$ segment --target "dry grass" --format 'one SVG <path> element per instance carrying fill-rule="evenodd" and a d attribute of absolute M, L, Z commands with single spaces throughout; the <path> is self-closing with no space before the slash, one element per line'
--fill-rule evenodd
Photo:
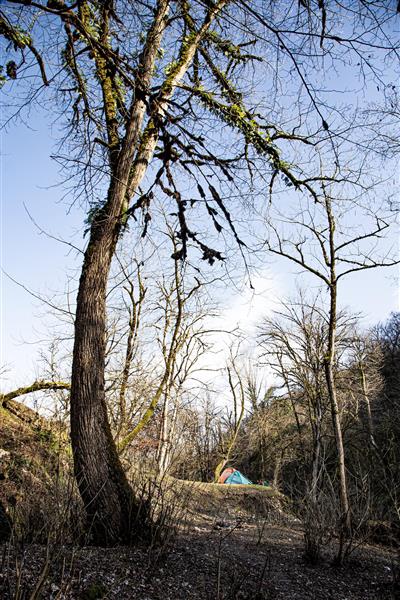
<path fill-rule="evenodd" d="M 254 522 L 266 519 L 269 523 L 282 524 L 291 519 L 288 500 L 279 492 L 273 488 L 269 487 L 250 485 L 229 485 L 169 479 L 174 483 L 171 487 L 176 494 L 187 496 L 187 506 L 189 512 L 195 520 L 204 518 L 209 519 L 222 520 L 231 523 L 238 519 Z"/>

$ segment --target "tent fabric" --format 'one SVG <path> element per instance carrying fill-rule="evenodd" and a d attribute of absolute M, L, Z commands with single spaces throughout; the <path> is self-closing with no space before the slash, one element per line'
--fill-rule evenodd
<path fill-rule="evenodd" d="M 225 484 L 244 484 L 248 485 L 253 483 L 248 479 L 240 472 L 236 470 L 225 480 Z"/>
<path fill-rule="evenodd" d="M 226 482 L 226 479 L 236 471 L 234 468 L 226 468 L 219 477 L 218 482 L 222 484 Z"/>
<path fill-rule="evenodd" d="M 253 483 L 248 479 L 239 471 L 233 468 L 226 468 L 222 473 L 219 478 L 218 483 L 229 484 L 239 484 L 246 485 Z"/>

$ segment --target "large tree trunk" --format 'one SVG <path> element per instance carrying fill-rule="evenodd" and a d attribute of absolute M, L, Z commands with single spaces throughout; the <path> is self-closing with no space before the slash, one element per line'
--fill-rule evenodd
<path fill-rule="evenodd" d="M 177 84 L 181 80 L 192 60 L 199 44 L 215 17 L 229 0 L 222 0 L 211 6 L 201 27 L 195 35 L 182 41 L 178 59 L 173 65 L 158 94 L 158 102 L 151 112 L 147 126 L 143 129 L 146 106 L 145 98 L 149 88 L 169 9 L 169 0 L 160 0 L 141 55 L 137 72 L 137 86 L 130 110 L 125 134 L 119 151 L 110 136 L 110 163 L 112 176 L 107 201 L 95 217 L 91 227 L 90 241 L 86 251 L 79 286 L 77 301 L 71 387 L 71 435 L 76 476 L 95 543 L 103 545 L 129 541 L 133 534 L 133 526 L 137 513 L 132 492 L 125 476 L 111 433 L 106 407 L 104 374 L 105 366 L 106 293 L 111 261 L 116 249 L 122 219 L 126 216 L 129 200 L 134 196 L 145 174 L 157 144 L 159 123 Z M 102 81 L 105 110 L 113 114 L 114 100 L 109 93 L 107 73 Z"/>
<path fill-rule="evenodd" d="M 80 279 L 77 301 L 71 387 L 71 435 L 75 474 L 84 504 L 94 542 L 103 545 L 130 541 L 134 533 L 134 524 L 137 514 L 133 495 L 120 461 L 111 433 L 107 412 L 105 393 L 106 292 L 111 262 L 118 240 L 123 215 L 127 208 L 126 199 L 132 197 L 144 176 L 158 138 L 157 129 L 153 127 L 145 142 L 139 145 L 146 108 L 145 100 L 140 96 L 132 102 L 127 128 L 120 151 L 110 155 L 112 174 L 107 200 L 104 206 L 94 218 L 91 228 L 90 240 L 86 251 Z M 152 25 L 149 31 L 140 62 L 140 83 L 145 91 L 150 81 L 169 6 L 168 0 L 161 0 Z"/>
<path fill-rule="evenodd" d="M 118 456 L 109 425 L 106 406 L 104 372 L 105 364 L 106 293 L 110 265 L 116 242 L 113 234 L 110 218 L 106 219 L 93 229 L 91 240 L 86 253 L 80 281 L 77 302 L 71 392 L 71 435 L 74 460 L 75 474 L 88 518 L 88 524 L 95 543 L 103 545 L 129 541 L 132 535 L 133 496 Z"/>

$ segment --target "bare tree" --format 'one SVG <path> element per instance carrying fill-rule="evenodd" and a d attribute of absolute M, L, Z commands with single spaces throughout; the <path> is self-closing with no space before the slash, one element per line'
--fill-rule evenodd
<path fill-rule="evenodd" d="M 358 416 L 366 427 L 370 444 L 372 449 L 377 450 L 377 445 L 375 437 L 375 426 L 372 406 L 375 399 L 382 389 L 383 381 L 380 372 L 383 358 L 379 345 L 375 342 L 370 334 L 364 333 L 365 334 L 357 333 L 352 340 L 349 348 L 350 352 L 351 369 L 354 373 L 354 384 L 355 389 L 359 388 L 361 395 L 361 407 L 357 410 Z"/>
<path fill-rule="evenodd" d="M 286 306 L 275 318 L 266 319 L 260 327 L 260 339 L 262 354 L 282 382 L 291 404 L 296 423 L 298 433 L 301 443 L 305 421 L 310 425 L 312 441 L 311 476 L 309 484 L 309 493 L 312 503 L 316 505 L 318 501 L 323 462 L 323 421 L 326 414 L 326 389 L 323 372 L 324 354 L 327 337 L 327 326 L 316 303 L 308 303 L 302 295 L 299 301 Z"/>
<path fill-rule="evenodd" d="M 189 394 L 193 395 L 193 390 L 189 391 L 189 387 L 197 388 L 195 378 L 201 368 L 201 359 L 210 347 L 207 341 L 207 331 L 204 321 L 211 313 L 211 306 L 205 299 L 204 288 L 205 284 L 199 285 L 198 280 L 188 292 L 184 288 L 185 271 L 181 268 L 180 274 L 178 263 L 175 263 L 175 274 L 174 285 L 169 288 L 163 287 L 162 291 L 165 304 L 165 325 L 162 338 L 163 357 L 166 365 L 168 361 L 166 338 L 169 328 L 182 310 L 182 317 L 180 330 L 175 342 L 175 348 L 168 381 L 166 382 L 162 404 L 162 412 L 157 461 L 160 475 L 164 475 L 169 467 L 175 450 L 177 424 L 184 403 L 189 403 Z"/>
<path fill-rule="evenodd" d="M 327 481 L 328 470 L 326 465 L 329 454 L 330 438 L 328 420 L 332 408 L 326 373 L 326 350 L 329 343 L 329 315 L 324 308 L 320 296 L 309 301 L 305 292 L 300 292 L 298 298 L 284 305 L 283 309 L 274 316 L 264 321 L 260 328 L 259 338 L 261 346 L 262 357 L 277 375 L 285 393 L 284 398 L 286 402 L 290 401 L 298 435 L 302 468 L 300 468 L 297 495 L 304 492 L 304 499 L 306 542 L 306 556 L 315 562 L 319 557 L 322 530 L 327 509 L 324 505 L 327 487 L 331 486 Z M 343 313 L 336 313 L 336 326 L 337 324 L 335 359 L 332 369 L 336 387 L 340 374 L 345 370 L 350 338 L 353 336 L 355 319 Z M 338 400 L 338 410 L 342 419 L 345 408 Z"/>
<path fill-rule="evenodd" d="M 251 413 L 249 419 L 249 424 L 246 425 L 246 428 L 251 430 L 253 423 L 256 433 L 257 452 L 259 459 L 259 464 L 257 478 L 263 480 L 267 477 L 267 469 L 266 452 L 268 432 L 268 417 L 265 411 L 275 391 L 275 386 L 270 386 L 265 388 L 263 380 L 258 378 L 258 372 L 253 366 L 248 369 L 246 376 L 246 396 L 250 406 Z"/>
<path fill-rule="evenodd" d="M 357 209 L 358 204 L 355 200 L 335 198 L 333 188 L 322 182 L 322 194 L 314 205 L 295 207 L 291 217 L 280 215 L 282 228 L 278 228 L 279 218 L 269 223 L 272 233 L 266 243 L 268 250 L 272 253 L 287 259 L 317 279 L 326 289 L 328 296 L 328 312 L 327 337 L 324 350 L 324 370 L 336 443 L 340 490 L 341 517 L 342 537 L 349 534 L 351 530 L 351 516 L 349 502 L 342 428 L 334 370 L 336 357 L 338 310 L 338 293 L 340 280 L 356 272 L 370 269 L 395 266 L 399 262 L 393 247 L 383 245 L 381 250 L 377 249 L 378 242 L 394 221 L 383 207 L 375 213 L 370 208 L 366 211 L 371 221 L 368 230 L 363 220 L 362 232 L 355 227 L 351 232 L 345 225 L 343 216 L 348 212 Z M 341 549 L 337 560 L 342 561 Z"/>
<path fill-rule="evenodd" d="M 233 210 L 209 179 L 217 174 L 240 194 L 240 187 L 231 174 L 245 168 L 252 179 L 256 162 L 263 164 L 272 188 L 279 174 L 297 190 L 303 189 L 314 197 L 315 176 L 281 158 L 288 144 L 310 144 L 310 132 L 317 130 L 314 139 L 333 138 L 316 85 L 310 84 L 299 57 L 309 55 L 308 74 L 313 74 L 315 65 L 329 59 L 336 65 L 336 51 L 359 57 L 361 67 L 371 69 L 371 61 L 364 58 L 364 48 L 374 48 L 385 54 L 394 49 L 386 43 L 379 6 L 375 10 L 359 1 L 356 11 L 339 6 L 329 13 L 324 2 L 288 4 L 284 20 L 272 4 L 225 1 L 189 3 L 183 1 L 158 0 L 147 3 L 88 0 L 70 4 L 63 1 L 9 0 L 0 13 L 0 33 L 9 45 L 11 56 L 6 65 L 6 81 L 32 82 L 31 73 L 38 73 L 33 89 L 27 83 L 25 101 L 35 101 L 41 88 L 56 89 L 68 126 L 62 143 L 69 149 L 58 157 L 68 172 L 68 180 L 75 175 L 77 196 L 89 200 L 88 228 L 89 240 L 85 251 L 77 298 L 71 388 L 71 433 L 76 477 L 96 543 L 126 542 L 141 533 L 134 516 L 137 508 L 112 438 L 105 398 L 106 300 L 109 271 L 119 241 L 130 218 L 141 211 L 144 235 L 149 227 L 155 185 L 174 204 L 182 243 L 174 258 L 185 258 L 190 242 L 201 250 L 202 258 L 211 263 L 224 257 L 188 223 L 188 201 L 205 208 L 217 233 L 222 230 L 219 215 L 242 250 L 244 245 L 234 224 Z M 284 131 L 274 109 L 263 116 L 248 96 L 247 82 L 258 56 L 247 51 L 257 38 L 261 48 L 273 48 L 279 65 L 283 54 L 283 68 L 277 75 L 283 83 L 290 72 L 299 96 L 299 116 L 288 119 L 289 132 Z M 227 154 L 223 136 L 218 143 L 211 135 L 203 137 L 211 114 L 215 122 L 232 131 L 232 156 Z M 184 199 L 174 175 L 178 166 L 197 191 L 196 198 Z M 341 13 L 349 17 L 349 35 L 337 34 L 334 24 L 341 26 Z M 353 35 L 350 17 L 354 28 L 361 28 L 360 35 Z M 273 88 L 280 89 L 272 73 Z M 193 123 L 200 118 L 199 130 Z"/>
<path fill-rule="evenodd" d="M 398 401 L 400 386 L 399 368 L 400 358 L 400 313 L 392 313 L 386 323 L 379 324 L 372 332 L 372 337 L 375 343 L 379 344 L 381 359 L 380 375 L 382 379 L 382 388 L 379 395 L 374 400 L 374 405 L 377 417 L 374 432 L 378 447 L 378 457 L 383 467 L 383 475 L 385 483 L 385 492 L 390 501 L 389 508 L 394 515 L 397 529 L 400 522 L 399 450 L 400 430 L 400 414 Z"/>
<path fill-rule="evenodd" d="M 214 482 L 218 482 L 220 476 L 222 471 L 231 458 L 245 413 L 246 390 L 245 389 L 244 377 L 238 365 L 239 353 L 239 347 L 234 354 L 232 351 L 226 369 L 226 375 L 232 400 L 232 410 L 229 409 L 227 430 L 221 438 L 221 449 L 220 454 L 222 457 L 215 469 L 214 474 Z"/>

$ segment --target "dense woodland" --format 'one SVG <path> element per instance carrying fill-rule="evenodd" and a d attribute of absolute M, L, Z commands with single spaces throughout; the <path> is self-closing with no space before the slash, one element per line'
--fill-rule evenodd
<path fill-rule="evenodd" d="M 171 540 L 182 533 L 185 509 L 200 514 L 208 502 L 203 496 L 194 509 L 187 496 L 199 489 L 218 494 L 218 479 L 226 465 L 239 469 L 256 484 L 250 488 L 268 503 L 256 512 L 264 523 L 255 546 L 260 547 L 264 529 L 277 524 L 301 532 L 301 556 L 307 565 L 349 565 L 355 549 L 366 543 L 385 543 L 391 554 L 391 586 L 375 593 L 367 579 L 349 598 L 396 597 L 400 580 L 395 558 L 400 536 L 400 313 L 394 312 L 368 329 L 361 315 L 345 308 L 344 281 L 356 287 L 365 272 L 384 270 L 393 281 L 398 273 L 398 199 L 400 19 L 396 2 L 359 0 L 348 4 L 329 0 L 282 1 L 90 0 L 11 0 L 1 3 L 3 126 L 11 136 L 15 122 L 28 121 L 32 111 L 52 113 L 60 134 L 55 154 L 65 201 L 81 207 L 83 241 L 79 248 L 67 238 L 60 241 L 79 257 L 81 269 L 68 287 L 77 291 L 56 299 L 41 296 L 53 334 L 38 361 L 39 379 L 1 394 L 1 535 L 7 556 L 18 556 L 18 544 L 31 543 L 48 550 L 39 579 L 33 584 L 6 573 L 8 598 L 110 598 L 101 586 L 90 595 L 74 596 L 76 581 L 49 593 L 51 556 L 59 545 L 150 548 L 143 561 L 155 566 Z M 269 263 L 292 270 L 294 294 L 275 300 L 276 311 L 267 310 L 248 328 L 222 318 L 231 290 L 254 290 L 253 282 Z M 279 598 L 285 586 L 263 590 L 266 562 L 259 575 L 250 576 L 248 596 L 239 587 L 223 593 L 219 577 L 216 590 L 187 598 Z M 318 598 L 318 591 L 309 591 L 292 598 Z M 222 537 L 218 544 L 218 578 L 220 571 Z M 138 589 L 126 598 L 146 598 Z M 17 452 L 26 443 L 31 456 Z M 210 487 L 189 487 L 197 481 Z"/>

